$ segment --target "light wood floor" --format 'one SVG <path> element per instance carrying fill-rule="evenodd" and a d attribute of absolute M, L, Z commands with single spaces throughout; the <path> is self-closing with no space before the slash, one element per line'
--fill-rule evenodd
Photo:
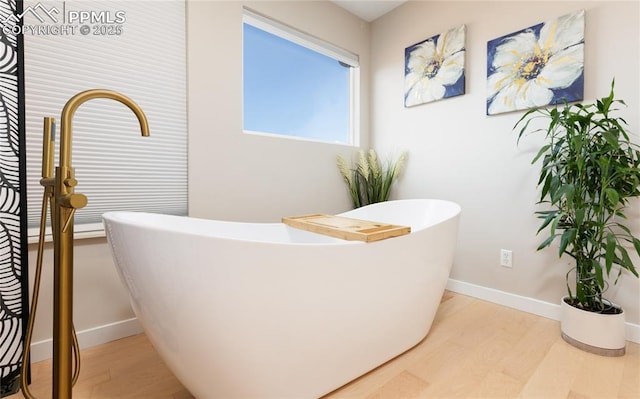
<path fill-rule="evenodd" d="M 625 357 L 609 358 L 585 353 L 565 343 L 560 337 L 558 322 L 446 291 L 429 335 L 414 348 L 358 379 L 328 395 L 324 399 L 359 398 L 539 398 L 640 398 L 640 345 L 628 343 Z M 167 369 L 144 335 L 138 335 L 82 351 L 82 369 L 80 379 L 74 390 L 73 398 L 90 399 L 104 398 L 185 399 L 193 398 Z M 43 361 L 33 365 L 32 392 L 39 398 L 51 398 L 50 385 L 51 361 Z M 23 398 L 18 393 L 13 399 Z"/>

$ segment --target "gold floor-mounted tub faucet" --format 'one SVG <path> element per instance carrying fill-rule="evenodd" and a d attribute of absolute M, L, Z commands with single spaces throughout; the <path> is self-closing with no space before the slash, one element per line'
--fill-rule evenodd
<path fill-rule="evenodd" d="M 44 128 L 43 159 L 41 184 L 45 189 L 45 198 L 43 202 L 43 220 L 41 230 L 46 222 L 46 200 L 49 199 L 52 212 L 52 230 L 54 246 L 54 299 L 53 324 L 53 399 L 66 399 L 72 397 L 73 374 L 72 343 L 75 339 L 73 329 L 73 257 L 74 215 L 76 210 L 86 206 L 87 200 L 85 195 L 73 192 L 77 182 L 74 169 L 71 165 L 72 151 L 72 120 L 75 112 L 80 105 L 92 99 L 103 98 L 116 100 L 130 108 L 139 120 L 142 136 L 149 136 L 148 121 L 142 109 L 131 99 L 114 91 L 99 89 L 94 89 L 79 93 L 69 99 L 62 110 L 61 121 L 59 164 L 55 171 L 55 176 L 52 175 L 53 164 L 55 119 L 45 117 Z M 28 360 L 28 349 L 31 334 L 29 330 L 25 344 L 25 360 Z M 22 386 L 26 397 L 31 398 L 24 380 Z M 42 255 L 39 246 L 38 262 L 40 268 Z M 31 319 L 35 316 L 35 309 L 32 303 Z M 42 245 L 44 235 L 41 231 L 40 239 Z M 32 331 L 32 323 L 30 319 L 29 326 Z M 36 294 L 37 286 L 34 290 L 34 299 Z"/>

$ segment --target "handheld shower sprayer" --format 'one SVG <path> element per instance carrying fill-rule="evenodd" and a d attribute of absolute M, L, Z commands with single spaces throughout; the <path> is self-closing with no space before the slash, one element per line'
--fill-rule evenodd
<path fill-rule="evenodd" d="M 60 150 L 59 154 L 60 162 L 53 173 L 55 132 L 55 119 L 47 116 L 44 120 L 44 132 L 42 174 L 41 184 L 44 188 L 41 216 L 39 242 L 32 303 L 23 353 L 23 361 L 21 375 L 21 387 L 26 399 L 34 398 L 29 392 L 26 376 L 26 366 L 29 360 L 29 351 L 37 304 L 44 247 L 47 205 L 51 207 L 54 256 L 53 354 L 53 398 L 62 399 L 72 398 L 72 387 L 78 377 L 80 364 L 78 343 L 73 324 L 73 252 L 74 218 L 76 210 L 85 207 L 87 203 L 87 196 L 73 191 L 78 182 L 75 178 L 75 169 L 71 166 L 72 122 L 73 116 L 78 107 L 85 102 L 97 98 L 106 98 L 118 101 L 133 111 L 139 122 L 142 136 L 149 136 L 149 128 L 147 119 L 141 108 L 131 99 L 115 91 L 100 89 L 94 89 L 78 93 L 67 101 L 61 114 Z"/>

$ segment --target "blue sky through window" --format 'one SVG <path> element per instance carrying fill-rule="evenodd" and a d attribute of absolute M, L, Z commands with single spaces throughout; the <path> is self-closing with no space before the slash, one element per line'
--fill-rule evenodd
<path fill-rule="evenodd" d="M 244 22 L 243 67 L 243 127 L 245 131 L 250 131 L 308 138 L 331 142 L 350 143 L 350 68 L 341 64 L 336 60 L 248 24 Z"/>

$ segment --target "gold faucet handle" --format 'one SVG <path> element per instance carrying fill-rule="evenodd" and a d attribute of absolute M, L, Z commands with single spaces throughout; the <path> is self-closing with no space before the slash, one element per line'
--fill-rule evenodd
<path fill-rule="evenodd" d="M 66 178 L 63 183 L 66 187 L 71 188 L 77 186 L 78 182 L 75 178 L 69 177 L 71 178 Z"/>
<path fill-rule="evenodd" d="M 59 197 L 58 202 L 61 207 L 70 208 L 71 210 L 68 215 L 66 220 L 62 228 L 62 233 L 66 232 L 69 226 L 72 222 L 74 218 L 75 213 L 77 209 L 82 208 L 86 206 L 88 202 L 87 198 L 84 194 L 76 193 L 71 193 Z"/>
<path fill-rule="evenodd" d="M 83 194 L 75 193 L 64 195 L 58 198 L 58 202 L 62 207 L 76 209 L 82 208 L 86 206 L 88 202 L 87 197 Z"/>

